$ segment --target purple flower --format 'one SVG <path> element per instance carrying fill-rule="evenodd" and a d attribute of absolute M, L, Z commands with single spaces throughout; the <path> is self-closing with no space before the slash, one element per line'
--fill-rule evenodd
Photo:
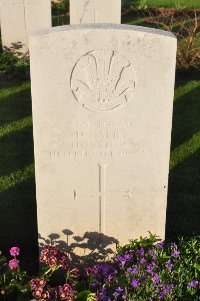
<path fill-rule="evenodd" d="M 153 274 L 153 270 L 151 266 L 148 266 L 146 272 L 151 275 Z"/>
<path fill-rule="evenodd" d="M 194 281 L 192 281 L 188 283 L 188 287 L 192 288 L 196 288 L 197 284 L 198 286 L 198 281 L 192 280 Z"/>
<path fill-rule="evenodd" d="M 127 296 L 126 295 L 122 295 L 122 300 L 126 300 L 127 298 Z"/>
<path fill-rule="evenodd" d="M 145 252 L 143 248 L 142 248 L 138 250 L 137 253 L 139 256 L 144 256 Z"/>
<path fill-rule="evenodd" d="M 177 249 L 178 247 L 176 243 L 172 243 L 171 245 L 173 249 Z"/>
<path fill-rule="evenodd" d="M 156 259 L 157 255 L 155 254 L 154 250 L 149 250 L 148 252 L 150 256 L 154 259 Z"/>
<path fill-rule="evenodd" d="M 127 269 L 127 273 L 129 273 L 138 274 L 139 272 L 139 268 L 135 267 L 130 267 Z"/>
<path fill-rule="evenodd" d="M 10 252 L 11 256 L 15 256 L 14 257 L 19 255 L 20 251 L 21 250 L 17 247 L 12 247 L 10 250 Z"/>
<path fill-rule="evenodd" d="M 161 284 L 160 287 L 162 290 L 161 292 L 160 290 L 159 296 L 160 298 L 164 298 L 166 295 L 170 293 L 173 287 L 173 285 L 166 284 L 165 286 L 165 284 Z"/>
<path fill-rule="evenodd" d="M 160 276 L 157 274 L 155 274 L 152 278 L 153 283 L 157 283 L 160 279 Z"/>
<path fill-rule="evenodd" d="M 146 273 L 147 271 L 147 273 L 152 275 L 154 271 L 154 268 L 158 265 L 154 262 L 152 262 L 148 264 L 147 267 Z"/>
<path fill-rule="evenodd" d="M 119 287 L 116 289 L 116 292 L 121 293 L 123 292 L 123 288 Z"/>
<path fill-rule="evenodd" d="M 115 275 L 117 272 L 117 271 L 112 264 L 98 264 L 94 266 L 93 269 L 97 271 L 97 272 L 100 276 L 107 277 Z"/>
<path fill-rule="evenodd" d="M 166 266 L 169 271 L 171 271 L 174 267 L 174 266 L 171 261 L 172 260 L 169 260 L 166 262 Z"/>
<path fill-rule="evenodd" d="M 143 274 L 140 278 L 141 281 L 145 281 L 146 279 L 146 278 Z"/>
<path fill-rule="evenodd" d="M 101 292 L 103 296 L 106 296 L 107 292 L 107 289 L 104 287 Z"/>
<path fill-rule="evenodd" d="M 142 265 L 147 263 L 147 261 L 143 256 L 140 260 L 140 264 L 142 264 Z"/>
<path fill-rule="evenodd" d="M 172 251 L 171 255 L 172 257 L 176 257 L 176 258 L 180 257 L 180 253 L 177 248 L 178 248 L 176 244 L 174 243 L 172 243 L 171 247 L 172 245 Z"/>
<path fill-rule="evenodd" d="M 117 288 L 116 288 L 115 292 L 113 294 L 114 297 L 118 297 L 123 291 L 123 288 L 119 287 Z"/>
<path fill-rule="evenodd" d="M 172 285 L 168 284 L 166 285 L 165 286 L 165 291 L 168 293 L 172 290 L 173 286 L 174 285 L 170 284 Z"/>
<path fill-rule="evenodd" d="M 176 258 L 180 257 L 180 252 L 177 250 L 173 250 L 171 254 L 172 257 L 176 257 Z"/>
<path fill-rule="evenodd" d="M 121 267 L 125 267 L 124 266 L 126 262 L 126 259 L 122 256 L 121 255 L 117 255 L 116 258 L 117 261 Z"/>
<path fill-rule="evenodd" d="M 124 267 L 125 263 L 133 258 L 133 254 L 131 253 L 126 252 L 124 255 L 118 255 L 117 254 L 116 259 L 120 266 Z"/>
<path fill-rule="evenodd" d="M 135 267 L 132 268 L 132 273 L 134 274 L 138 274 L 139 272 L 139 268 Z"/>
<path fill-rule="evenodd" d="M 9 268 L 14 270 L 18 268 L 19 268 L 19 261 L 15 259 L 11 259 L 13 260 L 10 260 L 8 266 L 9 264 Z"/>
<path fill-rule="evenodd" d="M 135 288 L 139 287 L 140 284 L 138 280 L 137 279 L 133 279 L 131 282 L 131 285 Z"/>
<path fill-rule="evenodd" d="M 107 278 L 108 282 L 110 282 L 113 278 L 115 276 L 112 275 L 108 275 Z"/>
<path fill-rule="evenodd" d="M 155 246 L 158 250 L 162 250 L 164 246 L 164 242 L 160 242 L 155 245 Z"/>
<path fill-rule="evenodd" d="M 157 267 L 158 267 L 158 264 L 156 262 L 152 262 L 150 263 L 152 267 L 152 268 Z"/>
<path fill-rule="evenodd" d="M 96 288 L 99 283 L 96 279 L 93 279 L 91 283 L 91 287 Z"/>

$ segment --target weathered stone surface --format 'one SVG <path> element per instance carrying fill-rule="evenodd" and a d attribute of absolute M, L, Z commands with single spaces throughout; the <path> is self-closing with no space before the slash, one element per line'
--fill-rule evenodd
<path fill-rule="evenodd" d="M 23 51 L 28 50 L 28 42 L 29 36 L 32 31 L 43 29 L 51 27 L 51 0 L 1 0 L 1 28 L 2 42 L 5 47 L 10 47 L 14 44 L 17 46 L 23 45 Z"/>
<path fill-rule="evenodd" d="M 75 24 L 96 23 L 113 23 L 120 24 L 121 22 L 121 0 L 70 0 L 70 24 Z"/>
<path fill-rule="evenodd" d="M 62 241 L 66 240 L 62 230 L 67 229 L 73 232 L 75 240 L 70 235 L 68 243 L 79 242 L 78 252 L 84 254 L 86 247 L 83 242 L 87 241 L 87 236 L 98 237 L 98 233 L 103 233 L 103 242 L 113 243 L 115 238 L 122 244 L 133 238 L 143 235 L 148 235 L 148 230 L 164 238 L 170 147 L 176 51 L 176 40 L 172 34 L 157 30 L 125 25 L 84 25 L 60 27 L 33 35 L 30 42 L 33 112 L 37 195 L 38 219 L 39 232 L 44 238 L 53 233 L 59 234 Z"/>

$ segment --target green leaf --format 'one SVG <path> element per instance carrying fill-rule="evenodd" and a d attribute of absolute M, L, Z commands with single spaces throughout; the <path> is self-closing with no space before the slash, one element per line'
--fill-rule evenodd
<path fill-rule="evenodd" d="M 80 292 L 88 290 L 87 289 L 86 282 L 83 280 L 79 281 L 76 285 L 76 291 Z"/>
<path fill-rule="evenodd" d="M 89 290 L 84 290 L 86 291 L 83 291 L 79 293 L 77 298 L 76 301 L 87 301 L 89 296 L 91 293 Z"/>

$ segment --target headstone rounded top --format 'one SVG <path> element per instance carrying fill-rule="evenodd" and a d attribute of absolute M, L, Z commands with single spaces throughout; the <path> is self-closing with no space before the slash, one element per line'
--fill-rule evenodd
<path fill-rule="evenodd" d="M 171 32 L 153 28 L 149 28 L 141 26 L 130 25 L 122 24 L 115 24 L 108 23 L 104 24 L 91 24 L 75 25 L 71 25 L 59 26 L 47 29 L 39 30 L 41 31 L 36 31 L 32 32 L 31 37 L 38 36 L 38 35 L 51 34 L 58 32 L 62 32 L 74 30 L 87 30 L 85 29 L 92 30 L 102 29 L 105 30 L 117 30 L 132 31 L 150 34 L 153 34 L 172 38 L 176 39 L 175 35 Z"/>

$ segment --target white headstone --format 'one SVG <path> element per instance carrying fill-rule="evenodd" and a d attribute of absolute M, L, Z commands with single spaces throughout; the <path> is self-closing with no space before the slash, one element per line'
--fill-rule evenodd
<path fill-rule="evenodd" d="M 30 39 L 32 91 L 35 156 L 39 234 L 45 237 L 52 233 L 58 233 L 64 241 L 63 229 L 69 229 L 76 236 L 84 237 L 85 233 L 94 232 L 118 239 L 121 244 L 127 243 L 129 239 L 148 234 L 148 230 L 164 238 L 167 195 L 171 131 L 176 53 L 176 39 L 171 33 L 148 28 L 124 25 L 76 25 L 61 27 L 35 34 Z M 74 242 L 72 238 L 69 243 Z"/>
<path fill-rule="evenodd" d="M 75 24 L 96 23 L 113 23 L 120 24 L 121 22 L 121 0 L 70 0 L 70 24 Z"/>
<path fill-rule="evenodd" d="M 23 45 L 23 51 L 28 50 L 28 42 L 29 36 L 32 31 L 49 28 L 52 24 L 51 19 L 51 0 L 1 0 L 1 28 L 2 42 L 3 46 L 10 47 L 14 44 L 18 44 L 18 43 Z"/>

